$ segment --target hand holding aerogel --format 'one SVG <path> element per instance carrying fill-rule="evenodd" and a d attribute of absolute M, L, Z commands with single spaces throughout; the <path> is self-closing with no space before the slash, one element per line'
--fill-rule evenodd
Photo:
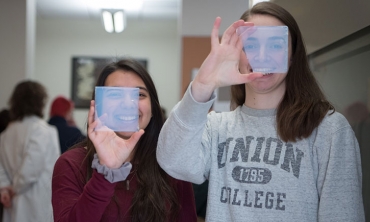
<path fill-rule="evenodd" d="M 258 72 L 267 74 L 272 73 L 286 73 L 288 70 L 288 28 L 287 26 L 242 26 L 237 29 L 237 32 L 243 41 L 243 50 L 247 56 L 248 60 L 253 72 Z"/>
<path fill-rule="evenodd" d="M 95 119 L 99 121 L 98 126 L 94 129 L 97 131 L 105 131 L 109 129 L 118 132 L 134 132 L 139 130 L 139 111 L 138 107 L 139 93 L 139 88 L 117 87 L 95 87 Z"/>

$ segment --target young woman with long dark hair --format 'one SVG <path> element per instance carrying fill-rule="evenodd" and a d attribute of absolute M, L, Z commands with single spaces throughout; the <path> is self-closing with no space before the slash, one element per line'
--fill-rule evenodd
<path fill-rule="evenodd" d="M 191 183 L 174 179 L 165 173 L 158 164 L 155 155 L 159 132 L 164 122 L 160 105 L 154 84 L 149 74 L 137 61 L 126 59 L 111 64 L 105 67 L 98 78 L 96 86 L 124 87 L 139 88 L 139 99 L 138 103 L 139 115 L 139 132 L 94 131 L 100 120 L 94 118 L 95 112 L 95 94 L 91 103 L 88 120 L 88 136 L 86 141 L 75 146 L 60 157 L 56 164 L 52 182 L 53 194 L 52 199 L 55 221 L 132 221 L 136 222 L 143 221 L 171 222 L 176 221 L 196 221 L 195 204 Z"/>

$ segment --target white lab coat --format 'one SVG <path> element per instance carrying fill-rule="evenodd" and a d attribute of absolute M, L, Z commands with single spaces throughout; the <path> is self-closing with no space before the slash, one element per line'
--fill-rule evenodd
<path fill-rule="evenodd" d="M 11 208 L 4 208 L 3 222 L 45 222 L 53 221 L 52 207 L 51 202 L 51 181 L 54 165 L 60 153 L 57 131 L 55 127 L 49 125 L 42 119 L 36 116 L 29 116 L 20 121 L 12 122 L 0 136 L 0 187 L 12 186 L 16 194 L 13 198 Z"/>

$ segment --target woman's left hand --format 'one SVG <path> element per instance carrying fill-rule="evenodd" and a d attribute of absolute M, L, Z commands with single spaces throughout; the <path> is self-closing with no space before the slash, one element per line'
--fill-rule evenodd
<path fill-rule="evenodd" d="M 112 130 L 106 127 L 103 131 L 95 131 L 95 127 L 96 127 L 101 123 L 99 119 L 94 120 L 95 110 L 95 101 L 92 100 L 90 106 L 88 117 L 88 135 L 90 139 L 93 143 L 95 147 L 99 160 L 100 164 L 108 167 L 113 169 L 121 167 L 123 163 L 130 161 L 130 157 L 132 152 L 141 136 L 144 134 L 144 130 L 140 129 L 138 132 L 134 132 L 130 138 L 126 140 L 120 137 Z"/>

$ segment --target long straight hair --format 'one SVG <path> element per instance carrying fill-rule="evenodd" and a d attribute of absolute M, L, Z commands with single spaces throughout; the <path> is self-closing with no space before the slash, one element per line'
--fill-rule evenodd
<path fill-rule="evenodd" d="M 268 2 L 262 2 L 257 4 L 245 12 L 241 17 L 242 20 L 247 21 L 249 17 L 258 14 L 272 16 L 279 20 L 288 27 L 292 42 L 291 41 L 292 49 L 291 64 L 286 77 L 286 89 L 283 97 L 277 108 L 276 123 L 277 121 L 277 132 L 281 139 L 286 142 L 309 137 L 313 131 L 321 122 L 330 109 L 334 112 L 334 108 L 325 97 L 309 67 L 304 44 L 302 36 L 298 26 L 295 20 L 291 14 L 281 7 L 274 3 Z M 245 88 L 245 84 L 231 86 L 231 108 L 234 109 L 239 106 L 244 104 L 246 95 Z"/>
<path fill-rule="evenodd" d="M 143 81 L 149 93 L 151 103 L 152 117 L 142 136 L 134 149 L 135 154 L 132 163 L 137 170 L 136 174 L 138 185 L 131 204 L 130 213 L 131 221 L 139 222 L 144 221 L 156 222 L 171 221 L 176 221 L 178 216 L 180 207 L 177 196 L 175 185 L 173 181 L 160 167 L 156 159 L 156 150 L 159 134 L 164 122 L 160 104 L 155 86 L 149 74 L 143 66 L 137 61 L 129 59 L 125 59 L 107 65 L 101 72 L 97 80 L 96 86 L 104 86 L 105 82 L 109 75 L 118 70 L 131 71 L 140 77 Z M 87 154 L 85 160 L 87 163 L 87 181 L 91 178 L 92 174 L 91 164 L 93 159 L 93 155 L 97 152 L 91 140 L 87 137 L 86 141 L 73 147 L 80 147 L 84 144 L 87 148 Z M 95 93 L 91 99 L 95 100 Z"/>

